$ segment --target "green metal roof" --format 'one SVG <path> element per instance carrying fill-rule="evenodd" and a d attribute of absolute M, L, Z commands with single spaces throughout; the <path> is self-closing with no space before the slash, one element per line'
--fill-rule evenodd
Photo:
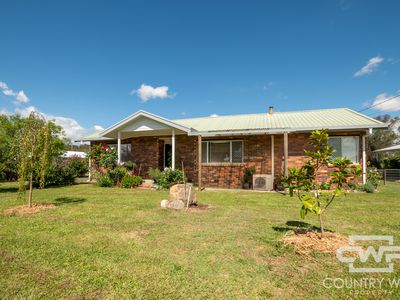
<path fill-rule="evenodd" d="M 256 114 L 251 114 L 233 115 L 184 119 L 173 120 L 173 122 L 192 128 L 199 132 L 237 131 L 266 130 L 278 130 L 283 129 L 297 131 L 301 130 L 326 129 L 361 129 L 387 127 L 386 125 L 376 120 L 346 108 L 340 108 L 336 109 L 328 109 L 285 112 L 274 112 L 271 114 L 266 113 Z"/>
<path fill-rule="evenodd" d="M 274 112 L 271 114 L 266 113 L 218 116 L 214 116 L 184 119 L 170 120 L 142 111 L 136 113 L 120 122 L 101 132 L 94 133 L 81 139 L 86 141 L 105 140 L 109 140 L 104 135 L 111 130 L 118 130 L 119 125 L 131 122 L 138 115 L 150 116 L 155 119 L 159 119 L 165 122 L 169 122 L 173 128 L 183 126 L 188 129 L 188 135 L 196 135 L 200 134 L 209 135 L 213 135 L 235 133 L 241 134 L 262 132 L 265 133 L 274 133 L 286 131 L 308 131 L 318 129 L 342 130 L 380 128 L 386 128 L 387 125 L 374 119 L 349 109 L 345 108 L 338 108 L 336 109 L 327 109 L 286 112 Z"/>

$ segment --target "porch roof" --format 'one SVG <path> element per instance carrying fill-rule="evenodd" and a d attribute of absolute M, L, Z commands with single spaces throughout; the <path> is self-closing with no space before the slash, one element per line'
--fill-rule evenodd
<path fill-rule="evenodd" d="M 130 132 L 135 131 L 139 134 L 151 135 L 158 132 L 162 132 L 163 126 L 170 129 L 173 128 L 177 130 L 177 133 L 185 133 L 189 135 L 202 135 L 206 136 L 221 135 L 239 134 L 276 133 L 309 131 L 317 129 L 342 130 L 365 130 L 373 128 L 387 128 L 386 124 L 347 108 L 339 108 L 335 109 L 327 109 L 286 112 L 279 112 L 255 114 L 249 114 L 218 116 L 214 116 L 195 118 L 170 120 L 144 111 L 140 111 L 97 134 L 99 140 L 105 138 L 117 138 L 117 131 Z M 142 122 L 138 122 L 138 126 L 128 126 L 134 122 L 146 119 L 163 125 L 160 128 L 151 123 L 149 127 L 155 128 L 146 128 L 146 124 Z M 94 140 L 97 138 L 92 135 L 81 140 Z"/>

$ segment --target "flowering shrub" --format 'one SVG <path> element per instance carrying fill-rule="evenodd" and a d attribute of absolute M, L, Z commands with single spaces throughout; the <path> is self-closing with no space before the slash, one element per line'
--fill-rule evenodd
<path fill-rule="evenodd" d="M 117 161 L 118 155 L 116 149 L 103 145 L 94 145 L 91 149 L 88 154 L 89 158 L 95 163 L 95 165 L 99 166 L 103 168 L 112 168 L 116 166 L 117 165 Z"/>

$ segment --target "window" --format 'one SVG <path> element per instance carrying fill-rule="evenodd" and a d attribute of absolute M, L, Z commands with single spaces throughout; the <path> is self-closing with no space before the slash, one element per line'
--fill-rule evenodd
<path fill-rule="evenodd" d="M 243 141 L 224 141 L 210 141 L 202 142 L 202 163 L 243 163 Z"/>
<path fill-rule="evenodd" d="M 121 162 L 125 162 L 133 160 L 132 159 L 132 154 L 131 147 L 132 147 L 130 143 L 128 144 L 121 144 Z M 118 145 L 116 144 L 108 144 L 107 146 L 116 150 L 117 152 L 118 150 Z"/>
<path fill-rule="evenodd" d="M 346 157 L 352 161 L 354 163 L 359 163 L 359 137 L 355 136 L 351 136 L 347 137 L 329 137 L 329 145 L 335 150 L 332 156 L 333 159 L 336 159 L 338 157 Z"/>

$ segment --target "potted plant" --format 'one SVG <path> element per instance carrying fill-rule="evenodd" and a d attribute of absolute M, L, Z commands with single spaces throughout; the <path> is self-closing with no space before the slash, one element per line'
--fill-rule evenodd
<path fill-rule="evenodd" d="M 253 174 L 255 174 L 256 170 L 255 167 L 251 167 L 249 168 L 245 168 L 244 171 L 244 175 L 242 181 L 242 185 L 244 189 L 250 189 L 252 188 L 252 184 Z"/>

